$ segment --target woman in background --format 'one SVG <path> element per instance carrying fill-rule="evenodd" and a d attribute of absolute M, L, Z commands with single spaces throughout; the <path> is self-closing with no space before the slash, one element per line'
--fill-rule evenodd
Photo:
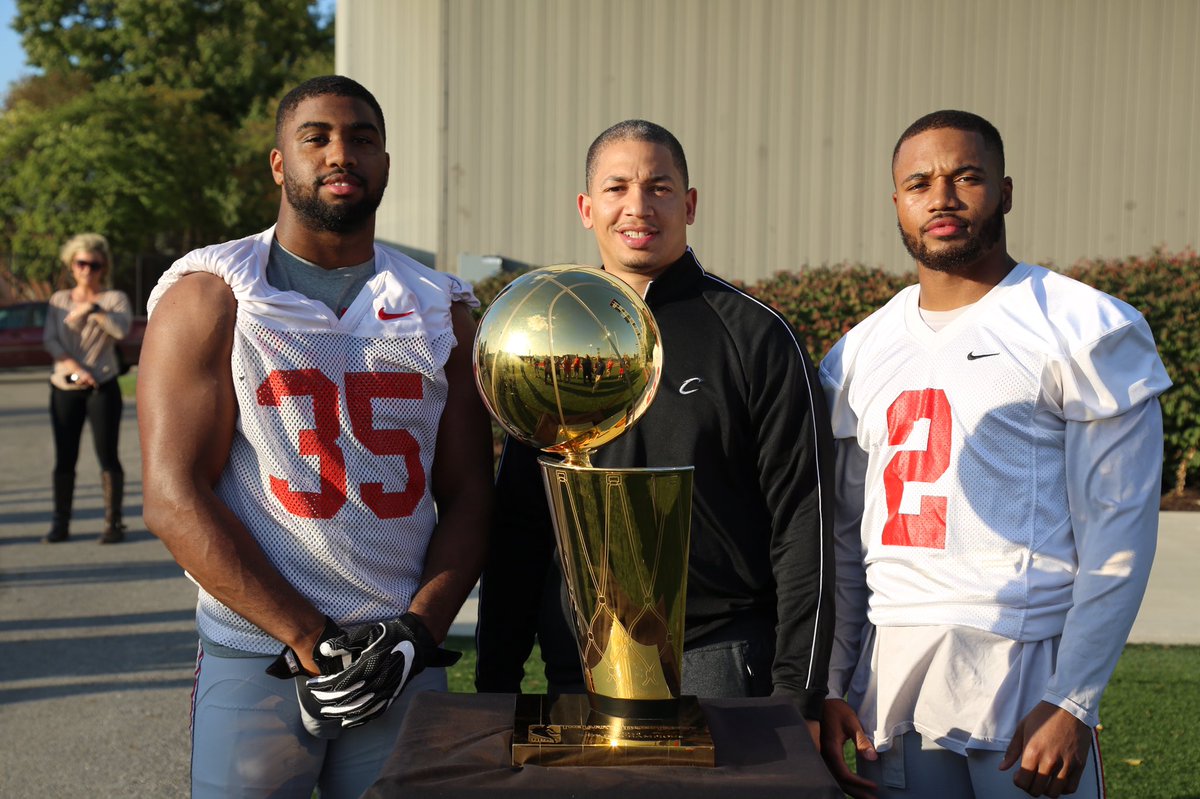
<path fill-rule="evenodd" d="M 68 539 L 78 456 L 84 422 L 90 421 L 94 447 L 102 472 L 105 524 L 100 543 L 117 543 L 124 539 L 121 508 L 125 475 L 118 457 L 118 437 L 123 404 L 117 380 L 120 370 L 115 344 L 127 335 L 131 324 L 131 303 L 123 292 L 104 288 L 111 261 L 111 252 L 105 237 L 87 232 L 73 237 L 61 248 L 60 257 L 75 282 L 75 288 L 58 291 L 50 298 L 44 333 L 44 346 L 54 359 L 51 381 L 50 411 L 55 444 L 55 465 L 53 475 L 53 523 L 44 541 L 54 544 Z"/>

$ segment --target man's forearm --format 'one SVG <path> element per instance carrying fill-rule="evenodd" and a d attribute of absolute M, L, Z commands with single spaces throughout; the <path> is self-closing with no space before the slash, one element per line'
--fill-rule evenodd
<path fill-rule="evenodd" d="M 1161 468 L 1149 468 L 1161 463 L 1162 431 L 1158 400 L 1151 400 L 1119 417 L 1067 425 L 1068 492 L 1079 563 L 1072 592 L 1072 607 L 1067 614 L 1054 669 L 1044 700 L 1067 710 L 1090 726 L 1096 726 L 1099 699 L 1114 669 L 1145 592 L 1156 545 Z"/>
<path fill-rule="evenodd" d="M 460 302 L 451 306 L 457 344 L 444 367 L 449 390 L 439 431 L 432 473 L 432 494 L 437 504 L 438 522 L 428 544 L 420 586 L 408 609 L 419 617 L 437 642 L 443 641 L 455 616 L 478 579 L 483 567 L 492 507 L 492 445 L 488 418 L 474 384 L 469 342 L 473 341 L 475 326 L 468 308 Z"/>
<path fill-rule="evenodd" d="M 180 494 L 180 500 L 168 500 L 166 491 L 156 488 L 148 480 L 144 513 L 147 527 L 162 540 L 177 562 L 207 593 L 299 654 L 307 667 L 311 668 L 311 649 L 324 626 L 324 615 L 302 596 L 278 571 L 239 519 L 209 490 L 201 489 Z"/>
<path fill-rule="evenodd" d="M 830 661 L 829 687 L 831 697 L 840 698 L 844 696 L 861 653 L 862 631 L 866 623 L 869 596 L 863 559 L 861 525 L 867 455 L 853 439 L 840 439 L 836 446 L 835 473 L 836 498 L 834 540 L 836 581 L 835 604 L 836 613 L 834 640 Z"/>
<path fill-rule="evenodd" d="M 486 553 L 487 518 L 475 508 L 464 508 L 442 514 L 429 544 L 421 585 L 410 605 L 410 611 L 419 617 L 438 643 L 444 640 L 454 619 L 479 577 L 482 570 Z M 487 500 L 479 500 L 477 504 L 485 508 L 491 507 Z"/>

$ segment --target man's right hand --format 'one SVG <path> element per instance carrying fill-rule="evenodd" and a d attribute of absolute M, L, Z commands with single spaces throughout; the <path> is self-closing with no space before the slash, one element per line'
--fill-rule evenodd
<path fill-rule="evenodd" d="M 326 616 L 324 628 L 312 647 L 311 655 L 303 658 L 300 653 L 290 647 L 285 647 L 278 657 L 265 669 L 268 675 L 281 679 L 289 679 L 300 676 L 306 677 L 336 674 L 346 669 L 354 660 L 356 653 L 340 652 L 336 655 L 326 655 L 321 648 L 322 644 L 333 639 L 346 636 L 346 632 Z"/>
<path fill-rule="evenodd" d="M 844 792 L 855 799 L 874 799 L 876 784 L 851 772 L 843 759 L 844 744 L 848 740 L 853 740 L 859 759 L 873 761 L 877 759 L 878 755 L 854 711 L 843 699 L 830 698 L 825 700 L 821 730 L 821 754 L 830 772 L 835 778 Z"/>

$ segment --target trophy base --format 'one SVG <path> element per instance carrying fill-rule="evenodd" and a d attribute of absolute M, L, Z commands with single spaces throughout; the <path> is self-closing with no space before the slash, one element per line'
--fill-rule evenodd
<path fill-rule="evenodd" d="M 695 696 L 683 696 L 678 699 L 678 712 L 671 717 L 658 720 L 625 718 L 607 715 L 592 709 L 587 694 L 567 694 L 555 696 L 521 694 L 517 696 L 512 748 L 512 765 L 579 766 L 671 765 L 710 767 L 715 766 L 715 748 L 703 711 Z"/>

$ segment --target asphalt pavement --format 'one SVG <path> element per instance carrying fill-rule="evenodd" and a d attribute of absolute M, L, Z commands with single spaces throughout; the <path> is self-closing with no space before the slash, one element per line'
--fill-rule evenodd
<path fill-rule="evenodd" d="M 99 471 L 87 430 L 78 470 L 75 509 L 70 541 L 52 546 L 40 542 L 49 527 L 52 445 L 48 414 L 48 384 L 43 370 L 0 372 L 0 732 L 0 797 L 186 797 L 189 763 L 188 716 L 196 647 L 193 617 L 196 591 L 160 543 L 143 527 L 141 469 L 134 402 L 127 399 L 121 434 L 121 457 L 127 475 L 126 502 L 127 541 L 119 545 L 97 546 L 103 515 Z M 1147 596 L 1129 641 L 1143 643 L 1200 644 L 1200 622 L 1188 611 L 1200 596 L 1200 513 L 1163 513 L 1159 548 Z M 470 635 L 474 625 L 474 601 L 470 599 L 451 632 Z"/>

